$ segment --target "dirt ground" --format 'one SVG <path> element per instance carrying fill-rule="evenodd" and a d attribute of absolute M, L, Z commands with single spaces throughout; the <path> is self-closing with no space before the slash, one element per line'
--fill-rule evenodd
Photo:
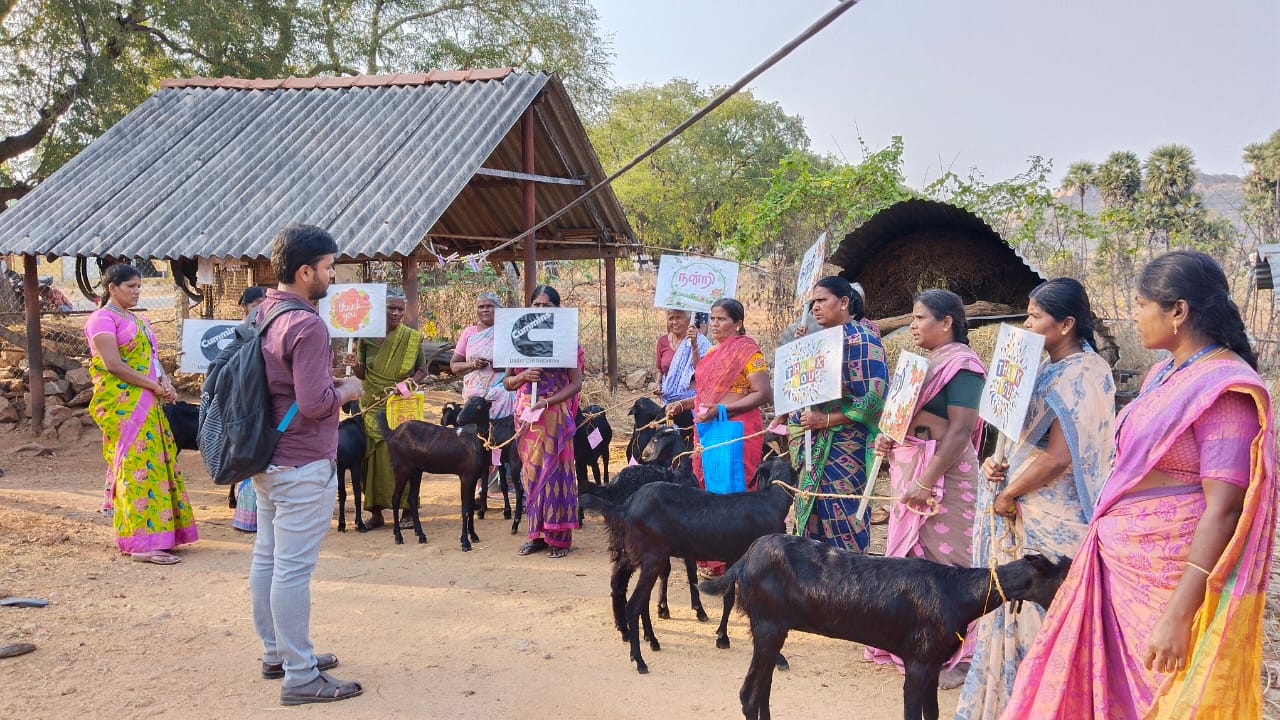
<path fill-rule="evenodd" d="M 252 535 L 232 529 L 225 488 L 212 484 L 194 452 L 179 458 L 199 524 L 200 542 L 178 550 L 184 562 L 169 568 L 132 562 L 115 549 L 109 518 L 98 513 L 105 467 L 96 437 L 40 454 L 29 449 L 30 435 L 4 432 L 0 442 L 0 594 L 47 598 L 45 609 L 0 607 L 0 644 L 34 642 L 36 652 L 0 661 L 0 718 L 113 717 L 258 718 L 284 712 L 306 717 L 663 718 L 738 717 L 737 695 L 752 649 L 744 617 L 735 613 L 729 624 L 732 649 L 718 650 L 713 641 L 720 600 L 705 602 L 713 622 L 699 623 L 688 608 L 687 583 L 672 575 L 672 620 L 654 620 L 662 652 L 643 649 L 652 674 L 637 675 L 612 621 L 608 593 L 609 562 L 601 520 L 590 514 L 566 559 L 515 555 L 521 540 L 496 511 L 476 523 L 481 540 L 470 554 L 460 551 L 457 479 L 431 475 L 422 485 L 422 517 L 428 543 L 395 545 L 389 527 L 357 534 L 348 501 L 348 533 L 329 532 L 312 585 L 312 635 L 319 652 L 335 652 L 343 661 L 334 674 L 363 683 L 364 696 L 340 703 L 289 709 L 278 706 L 279 682 L 259 678 L 260 645 L 252 627 L 247 581 Z M 772 707 L 778 718 L 901 717 L 901 679 L 896 670 L 863 663 L 861 646 L 795 632 L 784 647 L 793 669 L 775 674 Z M 952 713 L 959 691 L 940 693 L 944 718 Z M 626 425 L 625 409 L 610 413 L 615 428 Z M 626 437 L 616 431 L 613 445 L 619 456 Z"/>

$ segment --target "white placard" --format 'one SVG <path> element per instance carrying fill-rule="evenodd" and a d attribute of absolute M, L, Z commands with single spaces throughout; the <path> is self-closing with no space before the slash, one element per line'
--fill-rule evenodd
<path fill-rule="evenodd" d="M 386 337 L 386 285 L 378 283 L 359 284 L 330 284 L 327 294 L 317 304 L 318 312 L 329 327 L 331 338 Z"/>
<path fill-rule="evenodd" d="M 811 297 L 813 289 L 821 277 L 827 254 L 827 235 L 824 231 L 819 237 L 815 243 L 806 251 L 802 259 L 798 273 L 796 288 L 796 297 L 797 305 L 802 307 Z"/>
<path fill-rule="evenodd" d="M 777 348 L 775 352 L 774 371 L 774 398 L 775 414 L 785 414 L 823 402 L 840 398 L 842 394 L 844 347 L 844 330 L 842 326 L 827 329 L 798 339 Z"/>
<path fill-rule="evenodd" d="M 217 320 L 189 319 L 183 321 L 182 350 L 181 362 L 178 371 L 185 373 L 206 373 L 210 364 L 217 356 L 234 338 L 235 328 L 243 321 L 233 320 Z"/>
<path fill-rule="evenodd" d="M 899 443 L 904 443 L 910 423 L 916 411 L 916 406 L 929 366 L 927 358 L 907 351 L 901 351 L 891 379 L 880 423 L 880 431 Z"/>
<path fill-rule="evenodd" d="M 539 367 L 558 368 L 578 367 L 578 308 L 534 308 L 498 308 L 494 316 L 494 366 L 502 368 L 516 367 L 529 368 Z"/>
<path fill-rule="evenodd" d="M 661 255 L 654 304 L 660 308 L 707 312 L 718 299 L 735 296 L 738 271 L 738 264 L 729 261 L 674 255 Z"/>
<path fill-rule="evenodd" d="M 1002 323 L 981 398 L 978 415 L 994 426 L 1008 438 L 1015 439 L 1021 435 L 1023 423 L 1033 392 L 1045 341 L 1042 335 Z"/>

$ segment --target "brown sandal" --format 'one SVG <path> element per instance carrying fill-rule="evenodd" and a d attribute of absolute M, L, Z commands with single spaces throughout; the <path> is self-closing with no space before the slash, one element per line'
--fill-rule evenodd
<path fill-rule="evenodd" d="M 359 682 L 349 681 L 343 681 L 321 672 L 318 677 L 310 682 L 295 688 L 285 688 L 281 690 L 281 704 L 287 706 L 315 703 L 324 703 L 338 701 L 362 695 L 363 689 Z"/>
<path fill-rule="evenodd" d="M 521 545 L 518 551 L 518 555 L 525 556 L 547 549 L 548 545 L 545 541 L 540 538 L 539 539 L 527 541 Z"/>

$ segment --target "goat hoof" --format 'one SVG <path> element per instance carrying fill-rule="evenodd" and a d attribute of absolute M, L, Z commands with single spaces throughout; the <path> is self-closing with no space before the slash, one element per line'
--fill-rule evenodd
<path fill-rule="evenodd" d="M 730 649 L 730 642 L 729 638 L 725 637 L 717 637 L 716 642 L 716 647 L 720 649 Z"/>
<path fill-rule="evenodd" d="M 345 525 L 340 524 L 337 529 L 339 531 L 337 532 L 341 532 L 345 533 L 346 529 Z"/>
<path fill-rule="evenodd" d="M 395 538 L 395 544 L 399 545 L 404 544 L 404 540 L 403 537 L 398 536 L 396 537 Z"/>
<path fill-rule="evenodd" d="M 709 622 L 709 617 L 703 608 L 699 607 L 695 608 L 696 614 L 698 621 L 703 622 Z"/>
<path fill-rule="evenodd" d="M 470 541 L 473 542 L 480 542 L 480 539 L 477 534 L 473 531 L 471 531 L 470 534 Z"/>
<path fill-rule="evenodd" d="M 510 510 L 504 510 L 503 513 L 503 518 L 507 520 L 511 519 L 512 518 L 512 514 Z"/>
<path fill-rule="evenodd" d="M 464 544 L 461 546 L 461 550 L 465 552 L 469 552 L 473 549 L 472 548 L 470 544 Z"/>
<path fill-rule="evenodd" d="M 636 669 L 639 674 L 648 674 L 649 670 L 646 664 L 641 660 L 636 660 L 637 665 Z"/>
<path fill-rule="evenodd" d="M 776 662 L 776 667 L 778 670 L 789 671 L 790 667 L 788 662 L 785 657 L 779 652 Z"/>
<path fill-rule="evenodd" d="M 651 650 L 655 651 L 661 651 L 661 647 L 659 643 L 656 638 L 649 638 L 648 640 Z"/>
<path fill-rule="evenodd" d="M 418 539 L 419 544 L 426 544 L 427 542 L 425 535 L 420 535 L 419 534 Z"/>
<path fill-rule="evenodd" d="M 486 511 L 482 510 L 475 510 L 477 518 L 483 520 L 485 517 Z"/>
<path fill-rule="evenodd" d="M 668 620 L 671 619 L 671 616 L 668 608 L 663 607 L 659 607 L 657 613 L 660 619 Z"/>

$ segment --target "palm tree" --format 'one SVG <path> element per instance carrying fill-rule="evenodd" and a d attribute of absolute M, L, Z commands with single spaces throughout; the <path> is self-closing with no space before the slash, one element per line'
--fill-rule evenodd
<path fill-rule="evenodd" d="M 1182 145 L 1169 144 L 1155 147 L 1148 156 L 1145 169 L 1146 191 L 1154 197 L 1171 204 L 1191 194 L 1195 182 L 1194 155 L 1190 148 Z"/>
<path fill-rule="evenodd" d="M 1246 179 L 1246 200 L 1257 209 L 1259 215 L 1270 225 L 1280 223 L 1280 130 L 1275 130 L 1267 141 L 1251 144 L 1245 147 L 1244 162 L 1252 167 Z"/>
<path fill-rule="evenodd" d="M 1077 161 L 1070 165 L 1062 181 L 1062 187 L 1064 191 L 1078 193 L 1082 213 L 1085 208 L 1085 198 L 1088 188 L 1094 183 L 1095 167 L 1093 163 L 1086 161 Z"/>
<path fill-rule="evenodd" d="M 1127 207 L 1132 205 L 1141 186 L 1141 167 L 1137 155 L 1128 151 L 1115 151 L 1110 154 L 1105 161 L 1098 166 L 1093 177 L 1093 184 L 1097 189 L 1106 207 Z"/>

